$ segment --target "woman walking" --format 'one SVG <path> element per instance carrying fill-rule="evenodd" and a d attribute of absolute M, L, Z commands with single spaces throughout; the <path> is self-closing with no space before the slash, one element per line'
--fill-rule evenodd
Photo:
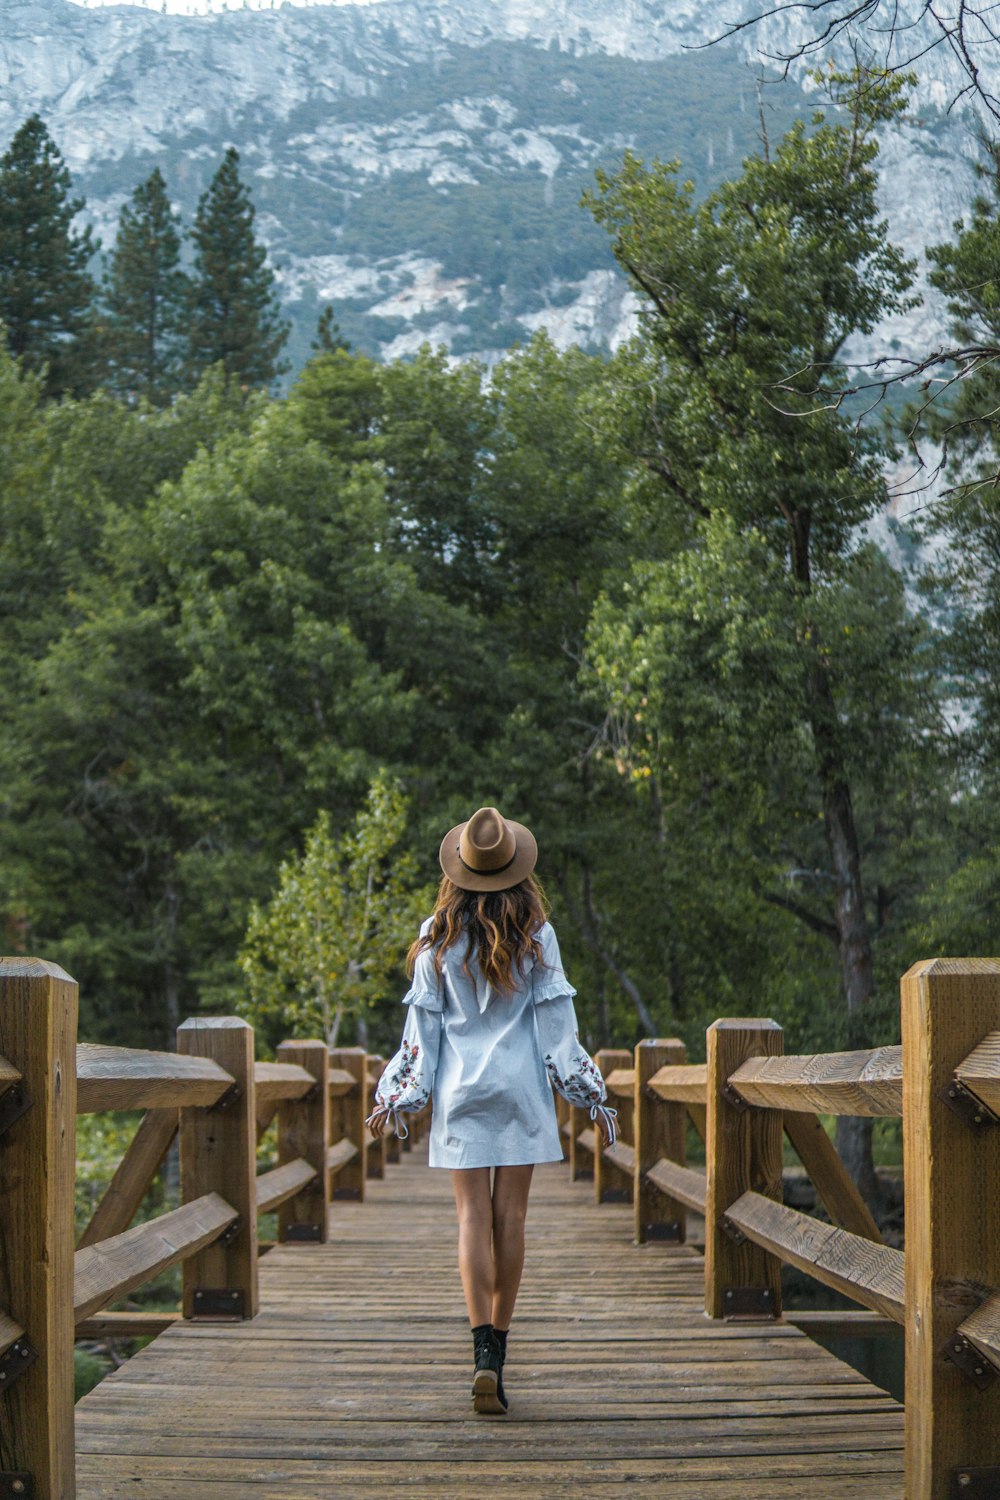
<path fill-rule="evenodd" d="M 407 1135 L 399 1112 L 419 1110 L 434 1096 L 428 1165 L 451 1169 L 459 1226 L 459 1268 L 472 1331 L 474 1355 L 473 1400 L 476 1412 L 502 1414 L 508 1410 L 502 1379 L 508 1332 L 523 1267 L 525 1215 L 534 1164 L 563 1159 L 550 1083 L 572 1104 L 587 1106 L 609 1144 L 615 1139 L 614 1110 L 607 1107 L 602 1075 L 578 1040 L 572 988 L 563 972 L 555 933 L 546 918 L 544 899 L 532 874 L 538 849 L 531 831 L 487 806 L 444 836 L 439 855 L 443 875 L 434 911 L 422 926 L 407 958 L 412 985 L 403 1002 L 409 1006 L 400 1049 L 387 1065 L 378 1084 L 370 1128 L 379 1137 L 391 1118 L 399 1135 Z"/>

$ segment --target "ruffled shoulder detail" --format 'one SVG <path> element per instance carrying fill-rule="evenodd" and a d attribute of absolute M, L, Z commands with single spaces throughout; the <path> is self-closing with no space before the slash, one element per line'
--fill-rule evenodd
<path fill-rule="evenodd" d="M 442 1012 L 445 1004 L 444 986 L 435 968 L 433 953 L 428 949 L 424 949 L 417 957 L 410 989 L 404 997 L 403 1003 L 434 1012 Z"/>
<path fill-rule="evenodd" d="M 445 1000 L 443 990 L 439 989 L 432 990 L 420 985 L 414 984 L 404 997 L 402 1003 L 406 1005 L 412 1005 L 433 1012 L 440 1012 L 444 1010 Z"/>
<path fill-rule="evenodd" d="M 567 979 L 563 968 L 557 939 L 551 924 L 547 922 L 538 930 L 537 937 L 542 949 L 542 957 L 533 970 L 533 999 L 536 1003 L 565 996 L 573 999 L 577 992 Z"/>

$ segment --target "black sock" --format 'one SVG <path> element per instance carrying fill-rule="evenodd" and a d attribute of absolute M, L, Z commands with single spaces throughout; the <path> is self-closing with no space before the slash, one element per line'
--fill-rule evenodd
<path fill-rule="evenodd" d="M 502 1361 L 506 1358 L 507 1340 L 509 1330 L 501 1330 L 494 1327 L 494 1332 L 500 1346 L 501 1359 Z"/>

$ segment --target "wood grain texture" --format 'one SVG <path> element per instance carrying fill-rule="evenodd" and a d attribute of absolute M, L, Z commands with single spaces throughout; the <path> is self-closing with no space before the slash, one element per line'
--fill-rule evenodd
<path fill-rule="evenodd" d="M 12 1345 L 24 1336 L 24 1329 L 6 1313 L 0 1310 L 0 1357 L 4 1354 Z"/>
<path fill-rule="evenodd" d="M 688 1168 L 666 1158 L 662 1158 L 646 1172 L 647 1179 L 665 1195 L 685 1206 L 704 1214 L 706 1205 L 707 1179 L 704 1169 Z"/>
<path fill-rule="evenodd" d="M 92 1340 L 147 1338 L 154 1337 L 173 1325 L 181 1316 L 180 1309 L 175 1312 L 144 1312 L 106 1311 L 79 1321 L 76 1327 L 76 1338 Z"/>
<path fill-rule="evenodd" d="M 74 1271 L 74 1322 L 88 1318 L 116 1299 L 213 1242 L 237 1216 L 237 1211 L 214 1191 L 98 1244 L 76 1251 Z"/>
<path fill-rule="evenodd" d="M 899 1116 L 902 1111 L 902 1048 L 885 1047 L 872 1050 L 818 1055 L 752 1058 L 735 1070 L 731 1082 L 741 1095 L 752 1105 L 787 1110 L 865 1116 Z"/>
<path fill-rule="evenodd" d="M 726 1082 L 747 1058 L 780 1055 L 783 1045 L 783 1030 L 768 1019 L 733 1019 L 715 1021 L 707 1030 L 707 1108 L 705 1236 L 705 1312 L 716 1319 L 726 1314 L 727 1290 L 738 1288 L 762 1288 L 770 1291 L 774 1314 L 780 1313 L 781 1286 L 779 1261 L 754 1242 L 736 1243 L 725 1233 L 722 1222 L 731 1205 L 748 1190 L 781 1203 L 783 1122 L 781 1112 L 771 1109 L 738 1109 L 725 1095 Z"/>
<path fill-rule="evenodd" d="M 330 1066 L 328 1076 L 328 1085 L 331 1098 L 339 1097 L 354 1090 L 356 1080 L 354 1074 L 343 1068 Z"/>
<path fill-rule="evenodd" d="M 608 1093 L 616 1098 L 632 1100 L 634 1096 L 635 1080 L 635 1068 L 628 1068 L 616 1067 L 605 1076 L 605 1083 Z"/>
<path fill-rule="evenodd" d="M 256 1181 L 258 1214 L 271 1212 L 298 1194 L 319 1175 L 313 1166 L 300 1158 L 283 1164 L 257 1176 Z"/>
<path fill-rule="evenodd" d="M 702 1105 L 706 1104 L 706 1064 L 670 1064 L 662 1067 L 649 1080 L 648 1087 L 661 1099 Z"/>
<path fill-rule="evenodd" d="M 9 1127 L 0 1143 L 0 1306 L 23 1329 L 39 1358 L 3 1395 L 0 1416 L 0 1470 L 26 1470 L 33 1475 L 39 1500 L 72 1500 L 74 1493 L 73 1410 L 73 1209 L 75 1180 L 77 985 L 60 968 L 37 959 L 0 959 L 0 1052 L 19 1073 L 31 1107 Z"/>
<path fill-rule="evenodd" d="M 301 1223 L 319 1226 L 320 1241 L 325 1243 L 329 1225 L 329 1171 L 327 1165 L 327 1145 L 330 1131 L 329 1054 L 324 1041 L 286 1042 L 280 1044 L 277 1050 L 278 1060 L 300 1067 L 312 1080 L 314 1086 L 306 1095 L 281 1101 L 278 1111 L 278 1159 L 281 1164 L 301 1158 L 314 1168 L 315 1176 L 298 1194 L 281 1204 L 278 1236 L 280 1243 L 287 1240 L 290 1226 Z"/>
<path fill-rule="evenodd" d="M 197 1289 L 224 1290 L 243 1293 L 244 1316 L 253 1318 L 258 1308 L 256 1141 L 253 1032 L 246 1022 L 237 1017 L 195 1018 L 185 1021 L 178 1029 L 178 1051 L 188 1056 L 209 1060 L 233 1078 L 239 1092 L 229 1104 L 212 1109 L 184 1108 L 181 1112 L 180 1137 L 181 1203 L 188 1204 L 214 1192 L 232 1206 L 241 1221 L 234 1239 L 224 1245 L 217 1238 L 184 1260 L 182 1276 L 184 1317 L 190 1318 L 194 1310 L 194 1294 Z"/>
<path fill-rule="evenodd" d="M 20 1071 L 4 1057 L 0 1056 L 0 1097 L 10 1087 L 21 1080 Z"/>
<path fill-rule="evenodd" d="M 707 1137 L 707 1110 L 705 1105 L 688 1101 L 685 1106 L 688 1117 L 700 1139 L 704 1143 Z"/>
<path fill-rule="evenodd" d="M 77 1409 L 81 1500 L 382 1500 L 397 1493 L 421 1500 L 469 1500 L 484 1493 L 522 1500 L 775 1500 L 902 1500 L 899 1406 L 790 1325 L 712 1323 L 702 1316 L 702 1259 L 686 1246 L 631 1244 L 631 1208 L 624 1204 L 593 1205 L 589 1184 L 571 1182 L 561 1164 L 536 1166 L 526 1227 L 527 1256 L 505 1371 L 511 1413 L 495 1421 L 471 1412 L 468 1326 L 454 1256 L 456 1230 L 449 1173 L 427 1169 L 422 1145 L 382 1182 L 371 1182 L 364 1209 L 332 1212 L 330 1244 L 277 1246 L 261 1263 L 262 1313 L 253 1324 L 176 1324 L 83 1399 Z M 406 1296 L 407 1390 L 385 1376 L 399 1353 L 400 1294 Z"/>
<path fill-rule="evenodd" d="M 958 1069 L 986 1037 L 1000 1029 L 1000 960 L 938 960 L 916 964 L 903 978 L 901 987 L 904 1070 L 904 1169 L 906 1188 L 906 1489 L 908 1500 L 945 1500 L 954 1468 L 1000 1465 L 1000 1381 L 981 1393 L 941 1354 L 960 1324 L 979 1306 L 985 1288 L 1000 1288 L 1000 1129 L 977 1135 L 952 1112 L 943 1098 Z"/>
<path fill-rule="evenodd" d="M 966 1058 L 955 1067 L 955 1078 L 1000 1116 L 1000 1031 L 994 1031 L 984 1037 Z"/>
<path fill-rule="evenodd" d="M 957 1333 L 965 1337 L 989 1362 L 994 1368 L 1000 1371 L 1000 1292 L 992 1292 L 976 1310 L 960 1324 Z"/>
<path fill-rule="evenodd" d="M 77 1048 L 78 1113 L 88 1113 L 124 1109 L 145 1109 L 186 1105 L 211 1106 L 226 1090 L 233 1080 L 211 1059 L 135 1049 L 81 1043 Z"/>
<path fill-rule="evenodd" d="M 127 1230 L 178 1131 L 179 1117 L 176 1107 L 146 1111 L 108 1187 L 78 1241 L 78 1250 Z"/>
<path fill-rule="evenodd" d="M 903 1322 L 903 1252 L 821 1222 L 756 1192 L 747 1192 L 730 1207 L 726 1217 L 752 1242 L 871 1309 L 898 1322 Z"/>
<path fill-rule="evenodd" d="M 334 1147 L 344 1138 L 358 1145 L 357 1154 L 341 1162 L 333 1192 L 334 1199 L 345 1198 L 363 1202 L 366 1195 L 367 1167 L 367 1142 L 370 1134 L 363 1122 L 369 1112 L 367 1102 L 367 1057 L 363 1047 L 337 1048 L 330 1053 L 331 1068 L 349 1074 L 352 1080 L 351 1089 L 345 1092 L 331 1091 L 330 1110 L 330 1146 Z"/>
<path fill-rule="evenodd" d="M 631 1202 L 634 1191 L 633 1172 L 631 1166 L 625 1171 L 604 1149 L 602 1136 L 596 1124 L 592 1127 L 594 1144 L 593 1149 L 595 1202 L 602 1203 L 609 1192 L 617 1194 L 625 1192 Z M 604 1048 L 595 1053 L 594 1060 L 604 1079 L 623 1070 L 631 1071 L 632 1053 L 625 1049 Z M 621 1142 L 631 1145 L 633 1137 L 633 1116 L 634 1076 L 631 1093 L 628 1097 L 615 1096 L 608 1098 L 608 1104 L 618 1110 L 617 1133 Z"/>
<path fill-rule="evenodd" d="M 793 1111 L 784 1113 L 784 1131 L 809 1176 L 833 1224 L 878 1243 L 882 1243 L 882 1236 L 870 1211 L 820 1120 L 816 1115 Z"/>
<path fill-rule="evenodd" d="M 635 1100 L 634 1136 L 635 1140 L 634 1233 L 637 1244 L 644 1244 L 652 1231 L 668 1225 L 682 1244 L 686 1234 L 686 1207 L 682 1201 L 665 1194 L 647 1174 L 662 1158 L 683 1164 L 685 1159 L 685 1105 L 661 1100 L 649 1087 L 650 1080 L 660 1068 L 671 1064 L 683 1065 L 686 1055 L 684 1044 L 678 1039 L 640 1040 L 634 1052 Z"/>
<path fill-rule="evenodd" d="M 901 1339 L 904 1333 L 902 1323 L 869 1309 L 855 1309 L 823 1310 L 806 1309 L 785 1312 L 785 1321 L 814 1337 L 826 1338 L 889 1337 Z"/>
<path fill-rule="evenodd" d="M 342 1168 L 355 1161 L 359 1154 L 359 1149 L 348 1137 L 342 1137 L 336 1144 L 327 1148 L 325 1160 L 326 1169 L 328 1173 L 339 1172 Z"/>
<path fill-rule="evenodd" d="M 280 1053 L 276 1062 L 256 1061 L 254 1068 L 255 1096 L 258 1108 L 275 1105 L 281 1100 L 300 1098 L 311 1089 L 315 1081 L 307 1070 L 289 1061 Z M 312 1044 L 322 1046 L 321 1042 Z"/>

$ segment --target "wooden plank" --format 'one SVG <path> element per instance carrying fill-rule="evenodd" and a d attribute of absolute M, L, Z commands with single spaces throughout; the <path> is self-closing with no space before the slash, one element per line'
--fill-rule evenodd
<path fill-rule="evenodd" d="M 661 1100 L 648 1086 L 650 1080 L 662 1066 L 684 1063 L 686 1048 L 678 1038 L 639 1041 L 634 1050 L 635 1101 L 635 1144 L 634 1233 L 637 1244 L 645 1244 L 650 1235 L 669 1234 L 682 1243 L 686 1234 L 685 1206 L 682 1201 L 665 1194 L 647 1174 L 663 1158 L 683 1164 L 685 1156 L 685 1110 L 683 1105 Z"/>
<path fill-rule="evenodd" d="M 784 1130 L 834 1224 L 878 1243 L 882 1243 L 882 1235 L 869 1209 L 819 1118 L 815 1115 L 794 1111 L 784 1113 Z"/>
<path fill-rule="evenodd" d="M 0 1097 L 4 1094 L 8 1089 L 21 1080 L 21 1072 L 5 1058 L 0 1055 Z"/>
<path fill-rule="evenodd" d="M 955 1068 L 954 1077 L 988 1106 L 995 1114 L 1000 1115 L 1000 1031 L 992 1031 Z"/>
<path fill-rule="evenodd" d="M 956 1335 L 964 1336 L 985 1358 L 994 1368 L 1000 1371 L 1000 1292 L 994 1292 L 982 1302 L 978 1308 L 959 1325 Z"/>
<path fill-rule="evenodd" d="M 328 1085 L 331 1098 L 337 1098 L 350 1093 L 356 1086 L 355 1074 L 341 1067 L 330 1066 L 328 1074 Z"/>
<path fill-rule="evenodd" d="M 988 1035 L 1000 1029 L 1000 959 L 938 959 L 918 963 L 904 976 L 901 987 L 905 1088 L 903 1129 L 906 1194 L 906 1493 L 909 1500 L 945 1500 L 954 1469 L 1000 1465 L 1000 1382 L 981 1392 L 942 1354 L 967 1316 L 978 1306 L 984 1288 L 1000 1288 L 1000 1129 L 977 1134 L 947 1107 L 947 1091 L 960 1067 Z"/>
<path fill-rule="evenodd" d="M 633 1147 L 624 1142 L 618 1141 L 613 1145 L 603 1149 L 603 1156 L 605 1161 L 615 1167 L 618 1171 L 631 1177 L 634 1173 L 635 1167 L 635 1152 Z"/>
<path fill-rule="evenodd" d="M 862 1051 L 816 1055 L 750 1058 L 734 1071 L 731 1084 L 752 1105 L 786 1110 L 865 1116 L 900 1116 L 902 1111 L 902 1048 L 894 1046 Z"/>
<path fill-rule="evenodd" d="M 729 1207 L 725 1217 L 752 1242 L 871 1309 L 898 1322 L 903 1322 L 903 1253 L 809 1217 L 750 1190 Z"/>
<path fill-rule="evenodd" d="M 179 1321 L 181 1314 L 178 1309 L 176 1312 L 103 1312 L 78 1322 L 76 1328 L 76 1340 L 86 1339 L 90 1340 L 152 1338 L 165 1331 Z"/>
<path fill-rule="evenodd" d="M 783 1045 L 783 1031 L 771 1019 L 727 1019 L 714 1022 L 707 1030 L 707 1111 L 705 1233 L 705 1310 L 709 1317 L 724 1317 L 732 1294 L 743 1288 L 768 1292 L 772 1314 L 780 1314 L 781 1285 L 779 1261 L 753 1241 L 736 1243 L 724 1229 L 724 1220 L 732 1204 L 749 1190 L 780 1202 L 782 1195 L 782 1114 L 775 1110 L 739 1110 L 726 1094 L 728 1081 L 747 1058 L 780 1055 Z"/>
<path fill-rule="evenodd" d="M 179 1117 L 176 1107 L 146 1111 L 108 1187 L 78 1241 L 78 1249 L 112 1237 L 128 1228 L 140 1206 L 177 1133 Z"/>
<path fill-rule="evenodd" d="M 88 1318 L 114 1300 L 211 1243 L 238 1217 L 236 1210 L 216 1193 L 210 1193 L 98 1244 L 76 1251 L 74 1269 L 74 1321 Z"/>
<path fill-rule="evenodd" d="M 345 1138 L 350 1142 L 359 1143 L 357 1153 L 341 1162 L 338 1171 L 337 1181 L 332 1190 L 333 1198 L 364 1202 L 366 1194 L 367 1170 L 367 1143 L 371 1136 L 364 1123 L 368 1113 L 366 1084 L 367 1060 L 365 1048 L 351 1047 L 331 1050 L 330 1059 L 333 1068 L 350 1074 L 353 1081 L 350 1092 L 331 1093 L 330 1144 L 334 1147 Z"/>
<path fill-rule="evenodd" d="M 0 1052 L 23 1077 L 19 1086 L 32 1104 L 4 1133 L 0 1146 L 0 1304 L 22 1329 L 39 1358 L 4 1392 L 0 1426 L 0 1471 L 29 1471 L 39 1496 L 72 1500 L 75 1493 L 73 1431 L 73 1209 L 75 1176 L 77 985 L 56 965 L 30 958 L 0 959 Z"/>
<path fill-rule="evenodd" d="M 257 1176 L 256 1181 L 258 1214 L 272 1211 L 296 1195 L 319 1175 L 313 1166 L 300 1158 L 283 1164 Z"/>
<path fill-rule="evenodd" d="M 707 1181 L 704 1170 L 688 1168 L 666 1158 L 662 1158 L 645 1173 L 648 1180 L 664 1194 L 683 1205 L 704 1214 L 706 1203 Z"/>
<path fill-rule="evenodd" d="M 254 1067 L 255 1096 L 258 1109 L 278 1104 L 279 1100 L 300 1098 L 311 1089 L 315 1081 L 310 1073 L 300 1066 L 280 1059 L 274 1062 L 256 1061 Z"/>
<path fill-rule="evenodd" d="M 313 1179 L 297 1195 L 282 1204 L 279 1219 L 278 1241 L 285 1242 L 298 1231 L 293 1226 L 307 1224 L 320 1243 L 326 1243 L 329 1229 L 329 1172 L 327 1164 L 327 1145 L 330 1130 L 329 1053 L 323 1041 L 285 1041 L 277 1048 L 278 1058 L 300 1067 L 314 1081 L 310 1091 L 297 1099 L 283 1101 L 279 1107 L 278 1144 L 279 1164 L 302 1158 L 314 1169 Z"/>
<path fill-rule="evenodd" d="M 225 1291 L 241 1294 L 244 1317 L 252 1318 L 258 1310 L 256 1143 L 253 1030 L 243 1019 L 235 1017 L 194 1017 L 178 1027 L 178 1051 L 187 1056 L 210 1060 L 233 1079 L 238 1091 L 229 1103 L 211 1110 L 182 1108 L 180 1131 L 180 1167 L 182 1203 L 189 1204 L 209 1194 L 218 1194 L 233 1207 L 239 1220 L 234 1237 L 225 1243 L 216 1237 L 184 1260 L 182 1276 L 184 1317 L 189 1318 L 195 1313 L 195 1291 Z"/>
<path fill-rule="evenodd" d="M 0 1357 L 4 1354 L 11 1346 L 24 1336 L 24 1329 L 7 1313 L 0 1310 Z"/>
<path fill-rule="evenodd" d="M 685 1106 L 688 1117 L 702 1142 L 706 1142 L 707 1134 L 707 1110 L 705 1105 L 688 1101 Z"/>
<path fill-rule="evenodd" d="M 608 1093 L 617 1097 L 632 1100 L 634 1096 L 635 1082 L 635 1068 L 618 1068 L 612 1069 L 605 1078 L 605 1085 Z"/>
<path fill-rule="evenodd" d="M 603 1148 L 603 1137 L 596 1123 L 592 1128 L 595 1202 L 600 1204 L 610 1195 L 619 1196 L 623 1191 L 631 1202 L 635 1190 L 631 1167 L 626 1175 Z M 612 1074 L 626 1070 L 631 1071 L 632 1055 L 627 1049 L 604 1048 L 595 1053 L 594 1061 L 605 1080 Z M 624 1143 L 631 1143 L 633 1132 L 633 1099 L 616 1096 L 610 1103 L 618 1110 L 617 1131 L 619 1140 Z M 634 1072 L 632 1089 L 634 1094 Z"/>
<path fill-rule="evenodd" d="M 355 1161 L 359 1154 L 359 1149 L 350 1139 L 343 1137 L 336 1143 L 328 1148 L 326 1152 L 326 1169 L 328 1173 L 339 1172 L 342 1168 Z"/>
<path fill-rule="evenodd" d="M 669 1064 L 660 1068 L 649 1080 L 648 1087 L 661 1099 L 705 1106 L 706 1100 L 706 1064 Z"/>
<path fill-rule="evenodd" d="M 807 1310 L 785 1310 L 784 1321 L 814 1337 L 826 1338 L 887 1337 L 903 1338 L 903 1326 L 897 1321 L 869 1309 Z"/>
<path fill-rule="evenodd" d="M 78 1113 L 193 1105 L 210 1106 L 227 1090 L 233 1081 L 217 1064 L 206 1058 L 180 1056 L 176 1054 L 92 1044 L 79 1044 L 77 1048 Z"/>

